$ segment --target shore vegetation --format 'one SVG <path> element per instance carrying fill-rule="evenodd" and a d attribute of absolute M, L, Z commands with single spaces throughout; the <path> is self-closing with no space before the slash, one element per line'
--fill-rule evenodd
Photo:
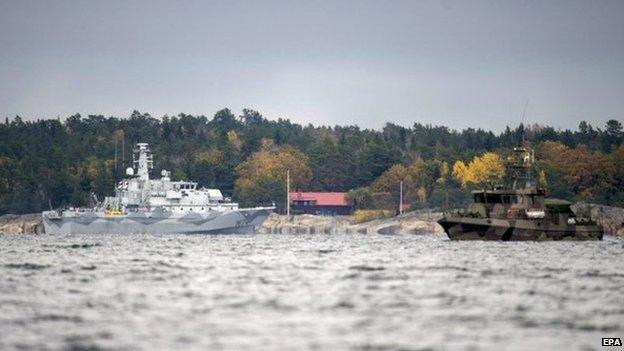
<path fill-rule="evenodd" d="M 550 196 L 573 201 L 585 201 L 617 206 L 624 206 L 624 134 L 621 122 L 613 118 L 600 128 L 583 121 L 576 129 L 558 129 L 543 125 L 520 125 L 497 132 L 472 128 L 454 130 L 444 126 L 425 125 L 416 122 L 409 127 L 388 123 L 380 130 L 363 129 L 357 126 L 318 126 L 296 124 L 287 119 L 268 120 L 257 111 L 246 109 L 237 115 L 224 108 L 211 116 L 182 114 L 158 117 L 136 111 L 124 118 L 98 115 L 83 116 L 78 114 L 64 118 L 25 120 L 17 116 L 0 123 L 0 213 L 30 213 L 57 207 L 90 205 L 92 192 L 100 199 L 113 193 L 114 185 L 125 176 L 125 168 L 132 166 L 132 148 L 136 142 L 148 142 L 154 151 L 155 169 L 171 170 L 173 179 L 195 180 L 203 187 L 222 189 L 226 195 L 247 205 L 276 202 L 281 210 L 284 206 L 286 169 L 291 171 L 291 190 L 345 192 L 362 209 L 397 209 L 400 190 L 399 183 L 403 181 L 404 202 L 413 208 L 457 206 L 469 201 L 469 188 L 491 185 L 502 176 L 500 162 L 512 148 L 526 142 L 535 149 L 539 167 Z"/>

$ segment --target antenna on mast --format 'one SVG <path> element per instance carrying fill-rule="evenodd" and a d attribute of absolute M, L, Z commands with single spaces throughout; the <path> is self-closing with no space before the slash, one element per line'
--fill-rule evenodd
<path fill-rule="evenodd" d="M 528 97 L 525 101 L 525 102 L 521 118 L 521 125 L 523 126 L 522 135 L 522 146 L 524 146 L 526 140 L 525 139 L 526 129 L 525 122 L 525 118 L 529 102 L 529 101 Z"/>
<path fill-rule="evenodd" d="M 125 151 L 125 132 L 122 137 L 122 156 L 121 154 L 122 160 L 122 168 L 125 167 L 125 157 L 124 159 Z"/>
<path fill-rule="evenodd" d="M 113 177 L 116 182 L 116 179 L 118 171 L 118 164 L 117 149 L 118 139 L 116 134 L 114 139 L 115 143 L 114 152 L 114 167 L 115 173 Z"/>

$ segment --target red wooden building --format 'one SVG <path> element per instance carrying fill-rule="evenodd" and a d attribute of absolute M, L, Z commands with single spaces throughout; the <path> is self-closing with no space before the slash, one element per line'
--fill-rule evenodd
<path fill-rule="evenodd" d="M 346 201 L 346 193 L 340 192 L 290 192 L 290 203 L 292 213 L 302 213 L 320 215 L 351 215 L 354 210 L 354 205 Z"/>

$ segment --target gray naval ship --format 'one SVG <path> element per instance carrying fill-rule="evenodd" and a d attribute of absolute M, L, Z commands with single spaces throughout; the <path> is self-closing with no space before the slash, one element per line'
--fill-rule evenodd
<path fill-rule="evenodd" d="M 537 184 L 534 174 L 534 153 L 526 148 L 514 148 L 514 154 L 508 161 L 506 167 L 506 180 L 504 185 L 490 190 L 477 190 L 472 192 L 474 202 L 466 209 L 448 212 L 438 222 L 444 229 L 451 240 L 491 240 L 512 241 L 535 240 L 601 240 L 603 236 L 603 228 L 587 217 L 580 217 L 571 211 L 569 202 L 561 200 L 546 198 L 545 189 Z"/>
<path fill-rule="evenodd" d="M 78 234 L 162 234 L 173 233 L 192 234 L 253 233 L 276 207 L 266 207 L 242 208 L 223 196 L 219 189 L 197 189 L 197 182 L 181 181 L 171 181 L 169 171 L 162 170 L 160 179 L 150 179 L 149 172 L 153 167 L 153 157 L 146 143 L 137 143 L 132 167 L 126 170 L 127 178 L 119 182 L 115 189 L 115 196 L 107 197 L 93 208 L 89 208 L 46 211 L 42 213 L 45 233 L 55 235 Z"/>

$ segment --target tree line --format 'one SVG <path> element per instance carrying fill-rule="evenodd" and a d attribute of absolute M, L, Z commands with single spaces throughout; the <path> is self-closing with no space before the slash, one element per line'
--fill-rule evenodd
<path fill-rule="evenodd" d="M 467 165 L 474 159 L 489 152 L 501 155 L 524 142 L 533 145 L 551 195 L 570 200 L 583 200 L 613 205 L 624 205 L 624 132 L 620 121 L 610 120 L 601 128 L 582 121 L 576 130 L 537 125 L 510 127 L 499 133 L 471 128 L 458 131 L 446 127 L 415 123 L 409 127 L 388 123 L 381 130 L 363 129 L 357 126 L 318 126 L 296 124 L 287 119 L 268 120 L 257 111 L 246 109 L 237 115 L 224 108 L 211 117 L 182 114 L 158 118 L 136 111 L 126 118 L 76 114 L 65 119 L 43 119 L 28 121 L 15 117 L 0 123 L 0 213 L 25 213 L 72 205 L 87 206 L 94 192 L 100 199 L 113 193 L 113 188 L 132 164 L 132 150 L 136 142 L 148 142 L 154 152 L 155 168 L 171 170 L 173 179 L 196 180 L 200 186 L 219 189 L 244 205 L 264 204 L 275 201 L 280 209 L 284 206 L 285 169 L 290 169 L 293 188 L 305 191 L 352 191 L 351 196 L 364 206 L 372 206 L 371 196 L 386 197 L 389 203 L 396 203 L 399 180 L 406 180 L 406 201 L 415 206 L 441 206 L 446 202 L 458 204 L 468 201 L 466 187 L 471 185 L 454 175 L 454 164 L 460 161 Z"/>

